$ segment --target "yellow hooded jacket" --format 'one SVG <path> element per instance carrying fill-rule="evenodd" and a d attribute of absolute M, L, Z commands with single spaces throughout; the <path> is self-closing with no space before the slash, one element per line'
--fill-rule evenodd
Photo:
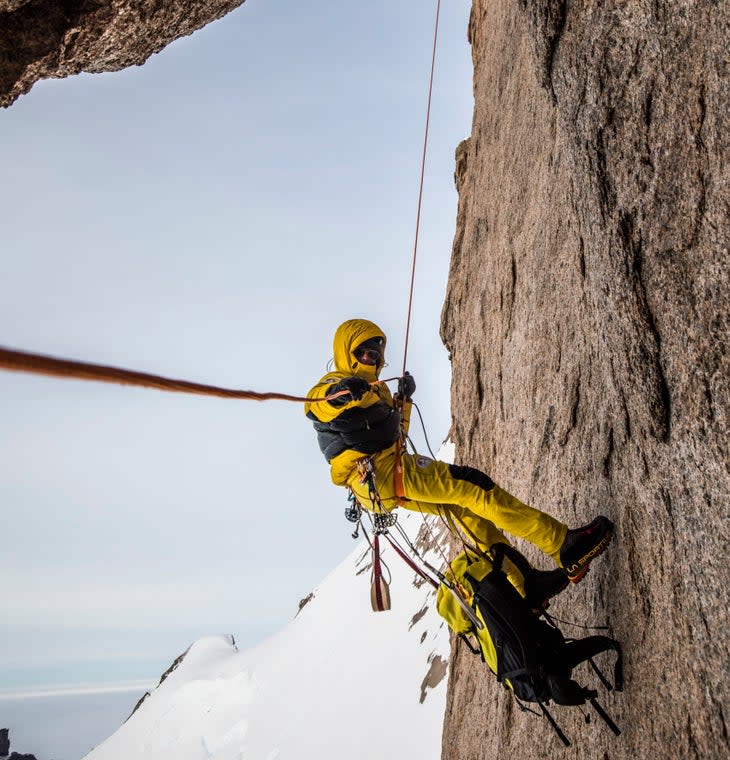
<path fill-rule="evenodd" d="M 336 485 L 345 485 L 355 469 L 357 460 L 393 446 L 401 428 L 402 422 L 391 393 L 384 383 L 374 384 L 359 400 L 351 400 L 339 407 L 325 401 L 305 404 L 305 413 L 314 423 L 320 439 L 320 445 L 331 466 L 331 478 Z M 331 393 L 333 386 L 348 377 L 358 376 L 372 383 L 378 380 L 381 367 L 360 363 L 354 353 L 355 349 L 364 342 L 373 338 L 382 338 L 385 344 L 386 336 L 377 325 L 365 319 L 354 319 L 344 322 L 337 330 L 333 340 L 334 370 L 323 377 L 306 395 L 311 399 L 323 399 Z M 410 412 L 410 402 L 406 402 L 405 406 Z M 408 414 L 404 408 L 404 416 L 407 420 Z"/>

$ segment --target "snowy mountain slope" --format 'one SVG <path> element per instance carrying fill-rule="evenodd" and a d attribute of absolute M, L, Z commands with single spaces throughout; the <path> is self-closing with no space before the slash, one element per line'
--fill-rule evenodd
<path fill-rule="evenodd" d="M 331 760 L 401 760 L 405 757 L 434 760 L 440 757 L 449 645 L 449 630 L 434 609 L 434 593 L 387 547 L 382 556 L 392 570 L 392 610 L 375 614 L 370 607 L 370 553 L 366 542 L 362 542 L 314 591 L 314 596 L 284 630 L 251 650 L 238 652 L 231 636 L 209 636 L 194 643 L 182 659 L 123 726 L 86 756 L 86 760 Z M 425 539 L 420 515 L 399 510 L 399 521 L 412 538 Z M 426 555 L 433 564 L 440 564 L 432 549 Z"/>

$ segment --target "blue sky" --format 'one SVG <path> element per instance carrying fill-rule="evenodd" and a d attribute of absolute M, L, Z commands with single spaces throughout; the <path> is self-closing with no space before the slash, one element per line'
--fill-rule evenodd
<path fill-rule="evenodd" d="M 324 373 L 335 327 L 354 315 L 372 318 L 389 333 L 389 376 L 401 369 L 434 9 L 412 0 L 366 4 L 248 0 L 241 8 L 136 67 L 122 72 L 43 82 L 0 115 L 1 206 L 4 219 L 0 272 L 0 345 L 121 366 L 230 387 L 303 393 Z M 307 593 L 352 547 L 344 516 L 345 492 L 332 486 L 310 426 L 298 405 L 207 399 L 113 386 L 0 374 L 0 518 L 3 540 L 0 556 L 0 682 L 12 686 L 154 677 L 197 636 L 232 632 L 244 648 L 281 627 Z M 433 444 L 441 441 L 449 427 L 449 365 L 437 334 L 455 223 L 454 148 L 471 131 L 471 62 L 466 37 L 469 2 L 453 0 L 443 6 L 409 361 Z"/>

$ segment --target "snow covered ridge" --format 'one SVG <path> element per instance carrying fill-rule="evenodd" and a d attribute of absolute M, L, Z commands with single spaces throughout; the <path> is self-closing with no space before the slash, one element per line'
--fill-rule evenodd
<path fill-rule="evenodd" d="M 370 550 L 363 542 L 323 581 L 287 628 L 251 650 L 239 653 L 231 636 L 209 636 L 194 643 L 124 725 L 86 756 L 86 760 L 373 760 L 401 760 L 405 757 L 433 760 L 440 758 L 449 646 L 449 630 L 434 608 L 435 592 L 408 568 L 389 546 L 382 553 L 391 573 L 392 610 L 375 614 L 370 607 Z M 437 566 L 441 564 L 420 515 L 399 510 L 398 521 L 419 547 L 431 546 L 426 557 Z M 429 518 L 434 532 L 441 527 Z"/>

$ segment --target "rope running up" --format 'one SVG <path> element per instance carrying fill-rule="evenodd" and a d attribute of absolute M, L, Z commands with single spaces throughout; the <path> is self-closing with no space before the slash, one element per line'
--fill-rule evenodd
<path fill-rule="evenodd" d="M 437 0 L 434 34 L 429 84 L 424 136 L 421 164 L 414 244 L 412 259 L 411 274 L 404 346 L 403 370 L 402 374 L 405 374 L 407 363 L 407 357 L 413 298 L 418 245 L 421 215 L 425 169 L 429 131 L 433 86 L 436 58 L 439 25 L 441 0 Z"/>
<path fill-rule="evenodd" d="M 56 377 L 105 382 L 140 387 L 157 389 L 163 391 L 184 393 L 233 399 L 244 399 L 260 401 L 275 400 L 298 402 L 319 403 L 332 400 L 350 392 L 346 390 L 337 392 L 320 399 L 315 399 L 274 392 L 258 392 L 247 390 L 236 390 L 169 378 L 147 373 L 23 352 L 0 347 L 0 369 Z M 377 382 L 389 382 L 385 380 Z"/>

